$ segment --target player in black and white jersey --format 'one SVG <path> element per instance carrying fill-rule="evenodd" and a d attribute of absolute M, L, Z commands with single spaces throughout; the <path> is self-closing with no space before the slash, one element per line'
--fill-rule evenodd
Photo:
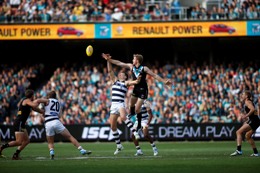
<path fill-rule="evenodd" d="M 143 56 L 139 54 L 134 54 L 133 57 L 133 63 L 124 63 L 120 61 L 110 58 L 112 57 L 108 54 L 104 54 L 103 52 L 102 57 L 111 63 L 122 67 L 131 70 L 133 79 L 134 80 L 141 76 L 141 78 L 139 84 L 135 85 L 131 96 L 130 103 L 130 113 L 129 117 L 133 116 L 137 114 L 138 123 L 137 130 L 139 131 L 141 128 L 141 107 L 145 99 L 147 99 L 148 93 L 148 88 L 146 79 L 146 75 L 148 74 L 152 76 L 154 78 L 162 82 L 166 85 L 171 85 L 172 81 L 168 79 L 164 79 L 162 78 L 158 75 L 152 72 L 147 66 L 143 66 L 142 64 L 143 60 Z"/>
<path fill-rule="evenodd" d="M 128 77 L 126 73 L 122 71 L 119 72 L 117 78 L 115 75 L 111 64 L 108 60 L 107 62 L 107 66 L 109 75 L 110 75 L 110 79 L 112 82 L 112 101 L 110 109 L 110 114 L 111 128 L 115 142 L 116 142 L 117 148 L 115 152 L 114 151 L 114 155 L 117 155 L 123 148 L 123 147 L 120 140 L 120 136 L 117 129 L 117 120 L 120 115 L 121 120 L 125 123 L 137 140 L 140 138 L 138 134 L 133 126 L 133 123 L 127 118 L 126 113 L 126 109 L 125 102 L 127 91 L 129 86 L 134 85 L 139 83 L 140 78 L 137 79 L 133 81 L 127 81 Z"/>
<path fill-rule="evenodd" d="M 153 150 L 154 156 L 157 156 L 158 154 L 158 150 L 155 144 L 153 139 L 149 133 L 149 132 L 148 128 L 153 117 L 152 111 L 151 109 L 151 105 L 149 101 L 145 100 L 142 106 L 141 107 L 141 112 L 142 116 L 141 123 L 142 130 L 144 137 L 145 138 L 149 141 L 151 146 Z M 138 156 L 143 155 L 143 153 L 139 144 L 138 140 L 135 139 L 133 135 L 132 137 L 133 141 L 137 150 L 137 151 L 135 155 Z M 138 122 L 136 121 L 134 125 L 135 128 L 137 128 Z"/>
<path fill-rule="evenodd" d="M 62 136 L 71 141 L 72 144 L 79 150 L 82 155 L 89 154 L 91 154 L 91 151 L 86 150 L 82 148 L 82 147 L 77 140 L 71 134 L 59 119 L 60 114 L 61 112 L 61 108 L 59 100 L 57 99 L 56 92 L 54 91 L 50 91 L 47 95 L 47 99 L 38 99 L 41 101 L 38 101 L 44 104 L 44 111 L 45 109 L 44 118 L 45 124 L 46 136 L 51 159 L 54 159 L 55 152 L 54 151 L 54 143 L 55 135 L 58 134 L 62 135 Z"/>
<path fill-rule="evenodd" d="M 236 131 L 237 141 L 237 150 L 229 156 L 235 156 L 242 155 L 242 148 L 241 150 L 242 144 L 242 136 L 245 132 L 245 137 L 248 142 L 251 146 L 253 150 L 253 154 L 250 155 L 256 157 L 258 157 L 259 156 L 257 148 L 254 140 L 252 137 L 252 136 L 260 125 L 260 120 L 258 114 L 258 112 L 252 100 L 252 95 L 250 91 L 244 91 L 241 96 L 241 100 L 244 104 L 244 112 L 246 113 L 241 114 L 241 119 L 245 121 L 241 127 Z"/>

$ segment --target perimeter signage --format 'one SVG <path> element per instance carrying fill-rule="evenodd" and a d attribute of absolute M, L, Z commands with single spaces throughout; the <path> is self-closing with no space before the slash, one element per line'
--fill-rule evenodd
<path fill-rule="evenodd" d="M 54 24 L 39 24 L 35 23 L 31 24 L 0 24 L 0 40 L 30 40 L 35 39 L 39 40 L 43 39 L 54 39 L 58 40 L 63 39 L 115 39 L 148 38 L 170 38 L 183 37 L 181 38 L 190 37 L 230 37 L 253 36 L 260 36 L 260 20 L 248 21 L 220 21 L 201 21 L 169 22 L 157 22 L 119 23 L 94 23 Z"/>
<path fill-rule="evenodd" d="M 225 123 L 221 124 L 217 123 L 207 124 L 195 124 L 184 124 L 162 125 L 151 125 L 149 128 L 149 132 L 155 140 L 162 141 L 168 141 L 195 140 L 199 141 L 204 140 L 236 140 L 236 131 L 242 124 Z M 80 141 L 113 141 L 113 136 L 109 125 L 68 125 L 66 126 L 73 136 Z M 46 141 L 46 136 L 45 131 L 43 126 L 31 126 L 27 128 L 30 139 L 33 142 L 41 142 Z M 12 126 L 0 125 L 0 136 L 2 141 L 9 141 L 15 138 Z M 123 125 L 119 125 L 118 129 L 120 136 L 121 140 L 127 141 L 131 141 L 131 135 L 129 129 Z M 260 127 L 253 138 L 260 139 Z M 55 138 L 56 141 L 65 141 L 65 139 L 58 135 Z M 142 138 L 144 136 L 141 134 Z"/>
<path fill-rule="evenodd" d="M 38 39 L 36 40 L 47 39 L 93 39 L 94 37 L 94 24 L 34 24 L 18 25 L 12 24 L 8 25 L 6 24 L 4 25 L 0 25 L 0 40 L 33 40 Z"/>

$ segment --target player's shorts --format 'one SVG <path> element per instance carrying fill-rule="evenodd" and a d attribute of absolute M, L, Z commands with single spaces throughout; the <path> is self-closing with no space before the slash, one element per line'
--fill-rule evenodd
<path fill-rule="evenodd" d="M 122 108 L 124 108 L 125 110 L 126 107 L 124 102 L 113 103 L 112 101 L 112 104 L 110 108 L 110 113 L 113 114 L 119 115 L 120 113 L 119 109 Z"/>
<path fill-rule="evenodd" d="M 248 122 L 247 122 L 252 129 L 254 131 L 258 130 L 257 129 L 260 125 L 260 119 L 256 116 L 257 117 L 253 119 L 249 119 Z"/>
<path fill-rule="evenodd" d="M 58 134 L 65 130 L 66 128 L 62 123 L 60 120 L 56 119 L 45 123 L 46 136 L 55 136 L 53 135 Z"/>
<path fill-rule="evenodd" d="M 147 119 L 142 119 L 141 122 L 141 127 L 146 127 L 148 123 L 148 119 L 146 118 Z M 134 126 L 135 129 L 137 129 L 138 121 L 135 121 Z"/>
<path fill-rule="evenodd" d="M 25 130 L 25 123 L 24 123 L 21 121 L 15 121 L 14 124 L 14 131 L 17 132 L 25 132 L 26 128 Z"/>
<path fill-rule="evenodd" d="M 145 99 L 147 99 L 148 95 L 148 88 L 144 87 L 139 88 L 141 87 L 134 87 L 132 95 L 138 98 Z"/>

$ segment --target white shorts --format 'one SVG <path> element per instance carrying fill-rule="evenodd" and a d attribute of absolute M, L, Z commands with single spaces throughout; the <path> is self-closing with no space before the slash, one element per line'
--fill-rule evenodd
<path fill-rule="evenodd" d="M 124 102 L 120 103 L 112 103 L 111 107 L 110 108 L 110 112 L 111 114 L 115 114 L 119 115 L 120 114 L 119 110 L 120 108 L 124 108 L 125 110 L 126 107 Z"/>
<path fill-rule="evenodd" d="M 148 122 L 148 121 L 147 117 L 146 119 L 142 119 L 141 122 L 141 127 L 143 127 L 143 128 L 147 126 Z M 136 120 L 134 124 L 134 128 L 137 129 L 138 122 L 136 118 Z"/>
<path fill-rule="evenodd" d="M 66 128 L 62 123 L 60 120 L 54 120 L 50 121 L 46 123 L 45 124 L 46 136 L 55 136 L 53 135 L 58 134 L 65 130 Z"/>

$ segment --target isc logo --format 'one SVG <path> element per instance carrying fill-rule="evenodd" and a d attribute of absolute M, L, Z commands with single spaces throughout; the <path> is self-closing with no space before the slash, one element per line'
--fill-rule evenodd
<path fill-rule="evenodd" d="M 113 139 L 113 135 L 111 130 L 110 127 L 84 127 L 82 135 L 82 139 L 104 139 L 111 140 Z M 118 129 L 119 134 L 123 134 L 121 133 L 123 132 Z"/>

